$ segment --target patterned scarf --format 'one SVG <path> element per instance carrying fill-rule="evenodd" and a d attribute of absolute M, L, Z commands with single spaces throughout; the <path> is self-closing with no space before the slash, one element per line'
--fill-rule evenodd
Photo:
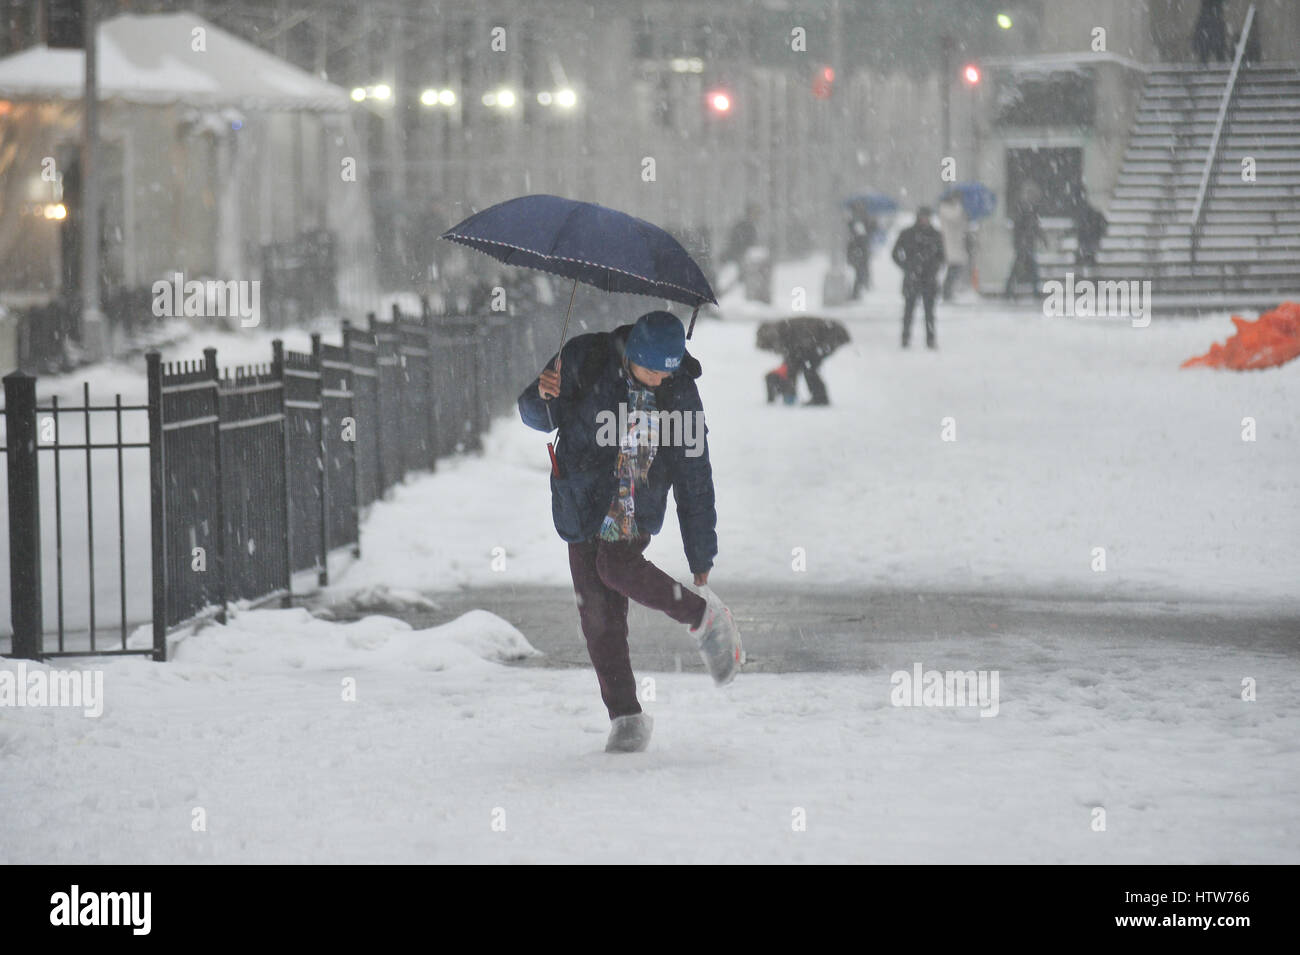
<path fill-rule="evenodd" d="M 618 488 L 599 532 L 600 538 L 611 541 L 630 540 L 638 536 L 635 514 L 635 491 L 638 486 L 644 486 L 658 447 L 659 435 L 659 419 L 655 413 L 654 391 L 641 385 L 634 379 L 628 378 L 627 418 L 628 430 L 621 438 L 617 466 Z"/>

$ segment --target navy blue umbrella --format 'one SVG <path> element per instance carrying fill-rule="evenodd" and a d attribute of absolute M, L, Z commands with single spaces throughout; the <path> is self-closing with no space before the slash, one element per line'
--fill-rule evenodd
<path fill-rule="evenodd" d="M 697 308 L 706 303 L 716 304 L 716 298 L 705 276 L 678 241 L 662 229 L 642 219 L 592 203 L 543 194 L 517 197 L 476 213 L 444 233 L 442 237 L 473 248 L 510 265 L 521 265 L 572 279 L 584 283 L 604 291 L 640 294 L 664 298 Z M 567 333 L 567 312 L 560 345 Z"/>

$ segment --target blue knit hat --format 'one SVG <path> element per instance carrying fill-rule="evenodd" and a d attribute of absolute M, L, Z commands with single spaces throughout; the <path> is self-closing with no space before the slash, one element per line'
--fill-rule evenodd
<path fill-rule="evenodd" d="M 653 371 L 672 373 L 678 371 L 685 349 L 685 333 L 681 322 L 671 313 L 664 311 L 652 311 L 641 316 L 633 326 L 625 345 L 625 356 L 629 361 Z"/>

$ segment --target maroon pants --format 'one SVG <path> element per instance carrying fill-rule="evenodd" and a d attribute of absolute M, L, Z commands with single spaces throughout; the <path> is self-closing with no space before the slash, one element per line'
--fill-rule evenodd
<path fill-rule="evenodd" d="M 695 626 L 702 620 L 706 607 L 704 599 L 680 584 L 642 556 L 651 539 L 647 534 L 632 541 L 609 542 L 599 538 L 569 545 L 569 559 L 582 630 L 610 718 L 641 712 L 629 655 L 627 618 L 630 598 L 645 606 L 662 611 L 679 623 Z"/>

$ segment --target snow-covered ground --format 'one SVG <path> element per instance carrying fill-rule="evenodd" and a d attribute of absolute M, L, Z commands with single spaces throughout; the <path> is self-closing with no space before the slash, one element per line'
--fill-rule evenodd
<path fill-rule="evenodd" d="M 0 862 L 838 861 L 1294 863 L 1300 856 L 1299 655 L 1253 647 L 1041 632 L 912 641 L 864 627 L 862 668 L 852 673 L 748 673 L 720 692 L 701 673 L 637 673 L 656 731 L 648 753 L 614 758 L 601 752 L 608 726 L 592 672 L 508 664 L 531 654 L 526 634 L 482 610 L 430 631 L 376 615 L 351 624 L 315 619 L 302 609 L 244 612 L 178 640 L 166 666 L 128 657 L 74 663 L 104 671 L 104 714 L 87 719 L 79 709 L 0 706 Z M 691 347 L 701 360 L 719 504 L 720 554 L 712 582 L 725 597 L 728 581 L 869 588 L 1002 591 L 1063 597 L 1128 596 L 1296 608 L 1295 570 L 1300 564 L 1300 366 L 1249 374 L 1178 370 L 1179 361 L 1229 333 L 1228 320 L 1156 321 L 1149 327 L 1046 319 L 1029 311 L 964 303 L 940 311 L 940 352 L 899 351 L 895 281 L 878 265 L 881 287 L 857 306 L 824 311 L 850 321 L 854 342 L 825 363 L 831 408 L 765 406 L 761 376 L 778 359 L 753 349 L 754 322 L 786 311 L 723 301 L 728 321 L 701 323 Z M 482 455 L 441 462 L 437 475 L 411 478 L 371 510 L 360 560 L 339 576 L 327 599 L 355 606 L 471 584 L 568 583 L 563 547 L 550 525 L 544 438 L 509 417 L 495 422 Z M 997 716 L 973 708 L 891 706 L 892 674 L 921 668 L 997 672 Z M 265 338 L 221 336 L 222 361 L 265 361 Z M 672 518 L 649 555 L 675 574 L 687 576 Z M 823 262 L 782 270 L 778 290 L 807 287 L 814 312 Z M 130 401 L 133 367 L 91 369 L 92 392 L 121 390 Z M 1241 418 L 1256 418 L 1258 440 L 1241 441 Z M 807 573 L 791 571 L 793 548 L 807 551 Z M 0 660 L 0 685 L 26 665 Z M 943 418 L 955 418 L 957 441 L 942 441 Z M 1094 546 L 1106 548 L 1106 571 L 1093 572 Z M 147 608 L 147 574 L 130 580 Z M 200 340 L 174 350 L 190 358 Z"/>
<path fill-rule="evenodd" d="M 791 311 L 724 298 L 724 313 L 747 317 L 700 323 L 689 347 L 705 367 L 699 385 L 707 415 L 719 515 L 719 551 L 714 578 L 722 593 L 728 580 L 969 591 L 1300 602 L 1300 362 L 1258 374 L 1179 369 L 1180 362 L 1233 332 L 1226 316 L 1203 320 L 1157 318 L 1145 329 L 1125 322 L 1044 318 L 1040 311 L 969 302 L 940 308 L 937 352 L 899 349 L 898 270 L 877 260 L 878 288 L 859 305 L 817 310 L 824 261 L 814 259 L 777 272 L 778 300 L 805 288 L 811 312 L 845 319 L 854 340 L 822 365 L 833 403 L 829 408 L 766 406 L 762 377 L 780 358 L 754 349 L 755 322 Z M 494 423 L 483 454 L 441 464 L 437 476 L 411 478 L 373 509 L 362 539 L 363 560 L 339 582 L 339 593 L 383 585 L 427 592 L 469 584 L 568 583 L 564 549 L 551 526 L 545 437 L 508 417 Z M 672 510 L 647 556 L 677 575 L 687 574 Z M 1241 440 L 1246 417 L 1255 419 L 1256 441 Z M 795 548 L 806 554 L 806 573 L 792 570 Z M 1096 548 L 1104 548 L 1105 571 L 1094 570 Z M 948 418 L 957 440 L 942 440 Z"/>
<path fill-rule="evenodd" d="M 952 862 L 1294 863 L 1300 855 L 1300 812 L 1296 773 L 1300 660 L 1257 652 L 1133 642 L 1084 643 L 1047 636 L 928 642 L 923 650 L 886 639 L 869 647 L 875 666 L 860 674 L 746 675 L 719 691 L 701 673 L 639 673 L 645 708 L 656 716 L 655 738 L 645 754 L 610 756 L 601 752 L 608 726 L 590 671 L 511 667 L 495 662 L 528 654 L 526 639 L 500 619 L 479 610 L 438 629 L 417 631 L 384 616 L 339 625 L 293 610 L 252 612 L 183 640 L 166 666 L 128 658 L 101 661 L 105 703 L 99 719 L 72 709 L 0 709 L 0 863 L 541 862 Z M 998 715 L 983 719 L 977 709 L 891 706 L 891 675 L 916 663 L 935 669 L 997 669 Z M 1241 682 L 1258 679 L 1258 702 L 1241 700 Z M 193 829 L 200 808 L 207 830 Z"/>
<path fill-rule="evenodd" d="M 779 267 L 772 307 L 744 301 L 738 290 L 722 298 L 724 321 L 701 320 L 690 346 L 706 368 L 699 382 L 707 413 L 718 498 L 720 550 L 715 580 L 919 589 L 1300 602 L 1295 579 L 1300 547 L 1300 363 L 1252 374 L 1179 369 L 1180 362 L 1233 332 L 1226 315 L 1201 320 L 1156 318 L 1147 329 L 1125 323 L 1046 318 L 1031 309 L 970 301 L 939 308 L 939 352 L 898 349 L 899 276 L 880 250 L 873 268 L 877 286 L 861 304 L 820 309 L 824 257 Z M 384 587 L 429 592 L 470 584 L 568 583 L 564 550 L 550 523 L 545 437 L 508 416 L 494 422 L 483 454 L 442 462 L 437 475 L 412 477 L 374 507 L 363 534 L 363 561 L 337 580 L 333 600 Z M 787 314 L 799 295 L 813 312 L 848 322 L 854 341 L 822 366 L 834 404 L 828 408 L 767 406 L 761 376 L 780 359 L 753 347 L 756 321 Z M 128 620 L 147 620 L 150 605 L 147 454 L 125 455 Z M 84 627 L 87 610 L 84 471 L 77 455 L 67 455 L 64 475 L 65 610 L 69 628 Z M 102 627 L 118 619 L 116 463 L 112 452 L 96 451 L 97 613 Z M 41 399 L 78 403 L 84 379 L 96 401 L 143 402 L 145 386 L 141 359 L 40 380 Z M 165 359 L 195 359 L 212 343 L 222 365 L 269 361 L 271 331 L 201 331 L 163 350 Z M 676 575 L 687 573 L 672 513 L 648 554 Z M 47 624 L 55 622 L 55 521 L 43 515 Z M 143 413 L 125 416 L 127 440 L 148 440 Z M 75 443 L 82 434 L 77 416 L 62 416 L 62 441 Z M 113 415 L 96 415 L 95 440 L 112 438 Z M 286 348 L 309 350 L 307 331 L 285 332 Z M 8 590 L 0 587 L 0 633 L 9 630 Z M 1243 418 L 1256 419 L 1257 440 L 1242 441 Z M 1105 572 L 1094 571 L 1094 548 L 1105 548 Z M 792 570 L 795 548 L 802 548 L 808 571 Z M 953 419 L 956 441 L 943 441 L 944 419 Z M 7 573 L 7 548 L 0 548 L 0 573 Z M 54 481 L 46 456 L 42 481 Z"/>

